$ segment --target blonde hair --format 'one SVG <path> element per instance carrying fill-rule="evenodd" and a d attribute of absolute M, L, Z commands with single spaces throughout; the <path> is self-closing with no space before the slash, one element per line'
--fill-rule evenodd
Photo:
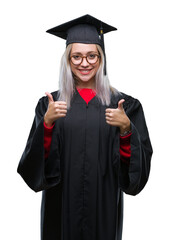
<path fill-rule="evenodd" d="M 70 108 L 70 106 L 71 100 L 75 91 L 76 84 L 75 83 L 71 69 L 70 62 L 69 58 L 72 47 L 72 44 L 69 44 L 66 49 L 61 59 L 60 71 L 59 80 L 59 100 L 64 101 L 68 102 L 67 103 L 68 108 Z M 102 50 L 100 46 L 96 44 L 96 46 L 101 57 L 100 61 L 100 65 L 95 77 L 95 85 L 96 95 L 103 105 L 109 105 L 111 100 L 111 92 L 114 92 L 114 90 L 110 85 L 109 80 L 107 75 L 104 75 L 104 55 Z"/>

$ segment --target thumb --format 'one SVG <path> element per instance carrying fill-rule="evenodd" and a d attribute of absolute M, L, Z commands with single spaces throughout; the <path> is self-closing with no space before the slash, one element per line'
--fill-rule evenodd
<path fill-rule="evenodd" d="M 49 102 L 49 103 L 54 102 L 53 97 L 51 94 L 52 93 L 46 92 L 45 93 L 48 98 Z"/>
<path fill-rule="evenodd" d="M 118 109 L 123 110 L 124 110 L 123 105 L 123 104 L 125 101 L 126 100 L 122 99 L 118 102 Z"/>

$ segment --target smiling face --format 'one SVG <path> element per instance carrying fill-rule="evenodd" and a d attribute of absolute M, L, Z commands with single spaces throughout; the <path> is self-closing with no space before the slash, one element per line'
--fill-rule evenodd
<path fill-rule="evenodd" d="M 100 65 L 100 58 L 98 58 L 96 63 L 95 64 L 91 64 L 86 60 L 86 56 L 92 57 L 93 58 L 95 54 L 98 55 L 99 55 L 97 48 L 95 44 L 87 44 L 77 43 L 73 43 L 70 55 L 70 57 L 74 56 L 74 59 L 79 58 L 79 56 L 83 56 L 82 62 L 78 65 L 74 65 L 70 59 L 70 63 L 71 69 L 75 77 L 77 86 L 78 86 L 81 88 L 94 88 L 95 84 L 95 76 L 98 69 Z"/>

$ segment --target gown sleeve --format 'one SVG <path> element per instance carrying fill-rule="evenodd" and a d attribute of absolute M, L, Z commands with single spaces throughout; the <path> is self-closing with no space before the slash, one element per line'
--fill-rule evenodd
<path fill-rule="evenodd" d="M 57 134 L 56 135 L 54 130 L 52 136 L 52 141 L 51 145 L 53 145 L 56 147 L 51 148 L 48 158 L 45 158 L 44 143 L 44 115 L 47 109 L 48 101 L 46 97 L 42 97 L 39 101 L 36 107 L 35 116 L 30 132 L 26 145 L 25 149 L 23 153 L 18 166 L 17 171 L 21 176 L 30 188 L 36 192 L 47 189 L 56 185 L 60 182 L 60 150 L 59 148 L 60 140 Z"/>
<path fill-rule="evenodd" d="M 147 127 L 143 110 L 142 106 L 138 100 L 130 97 L 129 99 L 125 100 L 126 102 L 124 106 L 126 113 L 129 118 L 131 122 L 131 127 L 132 133 L 130 139 L 130 143 L 131 153 L 129 165 L 124 163 L 123 161 L 120 161 L 119 172 L 119 180 L 120 188 L 126 193 L 131 195 L 135 195 L 139 193 L 144 187 L 149 177 L 150 169 L 150 164 L 152 153 L 152 148 Z"/>
<path fill-rule="evenodd" d="M 120 156 L 120 160 L 125 163 L 129 165 L 131 154 L 131 150 L 130 141 L 131 133 L 126 136 L 120 136 L 120 145 L 119 150 Z"/>
<path fill-rule="evenodd" d="M 45 159 L 48 158 L 48 157 L 50 150 L 52 138 L 52 134 L 54 125 L 54 123 L 52 127 L 48 127 L 45 125 L 45 121 L 44 124 L 44 145 L 45 155 Z"/>

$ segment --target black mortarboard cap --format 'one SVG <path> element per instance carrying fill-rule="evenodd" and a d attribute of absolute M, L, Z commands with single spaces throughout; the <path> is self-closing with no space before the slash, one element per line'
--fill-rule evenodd
<path fill-rule="evenodd" d="M 85 15 L 83 16 L 55 27 L 48 30 L 46 31 L 49 33 L 64 39 L 66 40 L 66 45 L 68 45 L 72 43 L 78 43 L 93 44 L 97 44 L 101 46 L 105 56 L 104 39 L 103 34 L 107 33 L 111 31 L 117 30 L 116 28 L 105 23 L 89 15 Z M 105 75 L 106 73 L 106 63 L 105 65 Z"/>

